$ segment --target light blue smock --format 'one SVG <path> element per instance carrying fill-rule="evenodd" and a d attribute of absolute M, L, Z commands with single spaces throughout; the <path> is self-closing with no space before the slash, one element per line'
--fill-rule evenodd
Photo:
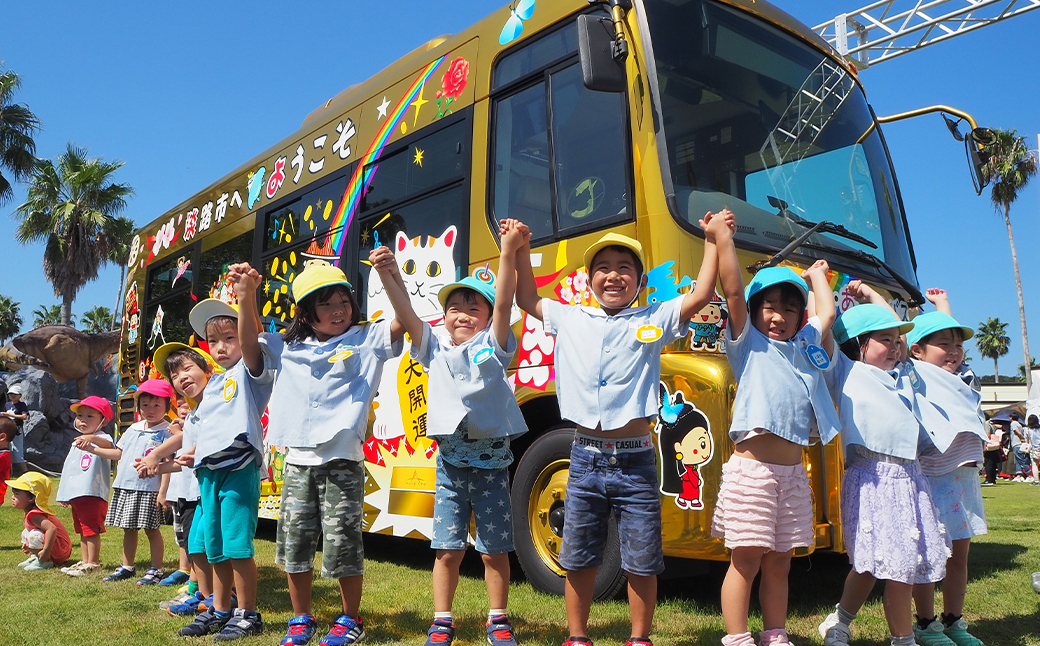
<path fill-rule="evenodd" d="M 934 435 L 936 447 L 944 453 L 959 433 L 972 433 L 978 436 L 985 442 L 984 417 L 981 407 L 981 394 L 973 386 L 976 381 L 974 374 L 968 369 L 962 366 L 958 374 L 952 374 L 937 366 L 920 360 L 911 362 L 920 378 L 917 390 L 932 403 L 950 423 Z"/>
<path fill-rule="evenodd" d="M 110 499 L 111 460 L 87 452 L 72 445 L 63 464 L 61 477 L 55 498 L 55 502 L 68 502 L 75 498 L 83 496 L 93 496 L 106 500 Z M 112 437 L 105 432 L 96 432 L 94 437 L 112 442 Z"/>
<path fill-rule="evenodd" d="M 545 298 L 541 300 L 544 332 L 556 337 L 555 354 L 556 387 L 561 416 L 587 429 L 609 431 L 622 428 L 632 420 L 657 416 L 662 348 L 687 335 L 690 320 L 680 320 L 683 295 L 673 299 L 647 306 L 628 308 L 610 317 L 600 308 L 567 305 Z"/>
<path fill-rule="evenodd" d="M 490 327 L 478 332 L 468 341 L 458 346 L 452 345 L 449 339 L 441 339 L 428 323 L 424 323 L 420 345 L 411 347 L 410 355 L 428 369 L 427 437 L 453 435 L 463 419 L 467 417 L 468 435 L 474 439 L 513 437 L 526 433 L 528 428 L 507 379 L 506 371 L 517 348 L 516 340 L 511 330 L 506 348 L 502 348 Z"/>
<path fill-rule="evenodd" d="M 148 453 L 161 445 L 171 434 L 168 430 L 168 422 L 164 421 L 145 430 L 146 421 L 142 420 L 131 425 L 120 437 L 116 445 L 123 452 L 118 464 L 117 474 L 112 484 L 113 488 L 142 491 L 158 492 L 161 484 L 161 475 L 157 475 L 150 478 L 143 479 L 138 477 L 138 473 L 134 466 L 136 458 L 144 458 Z"/>
<path fill-rule="evenodd" d="M 730 431 L 731 438 L 737 441 L 756 429 L 764 430 L 796 444 L 809 446 L 814 416 L 821 441 L 827 444 L 839 433 L 841 423 L 820 369 L 810 362 L 807 352 L 810 346 L 820 347 L 822 336 L 819 319 L 814 317 L 789 341 L 773 341 L 755 328 L 749 314 L 744 329 L 736 339 L 731 338 L 732 329 L 727 332 L 727 357 L 737 379 L 737 388 Z"/>
<path fill-rule="evenodd" d="M 287 345 L 279 334 L 262 333 L 260 340 L 265 359 L 265 367 L 275 371 L 274 387 L 269 404 L 268 445 L 295 448 L 314 448 L 328 441 L 341 432 L 350 433 L 356 437 L 356 456 L 347 459 L 363 459 L 361 446 L 366 433 L 369 409 L 386 360 L 401 355 L 403 340 L 391 341 L 391 325 L 387 320 L 356 324 L 342 335 L 321 342 L 313 338 Z"/>

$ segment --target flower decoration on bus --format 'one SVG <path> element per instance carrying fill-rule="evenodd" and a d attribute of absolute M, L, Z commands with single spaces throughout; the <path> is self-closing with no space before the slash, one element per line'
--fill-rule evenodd
<path fill-rule="evenodd" d="M 187 212 L 184 223 L 183 240 L 187 242 L 193 239 L 198 229 L 199 215 L 199 210 L 197 207 Z"/>
<path fill-rule="evenodd" d="M 532 17 L 535 7 L 535 0 L 519 0 L 515 4 L 509 7 L 510 14 L 501 32 L 499 41 L 501 45 L 507 45 L 522 34 L 524 27 L 524 21 L 528 20 Z"/>
<path fill-rule="evenodd" d="M 287 159 L 284 155 L 275 161 L 274 168 L 270 177 L 267 183 L 266 192 L 267 199 L 273 199 L 282 185 L 285 179 L 285 167 Z"/>
<path fill-rule="evenodd" d="M 254 172 L 249 174 L 247 184 L 248 191 L 247 202 L 249 208 L 252 209 L 254 205 L 259 199 L 261 191 L 264 186 L 264 180 L 267 170 L 265 166 L 261 166 Z M 217 218 L 219 223 L 220 217 Z"/>
<path fill-rule="evenodd" d="M 169 248 L 177 234 L 176 231 L 175 219 L 171 218 L 168 222 L 162 225 L 156 235 L 149 260 L 163 250 Z"/>
<path fill-rule="evenodd" d="M 524 312 L 520 341 L 518 351 L 518 366 L 515 376 L 515 385 L 529 387 L 537 390 L 544 391 L 548 382 L 555 377 L 553 366 L 554 360 L 555 338 L 545 333 L 542 323 L 528 314 Z"/>
<path fill-rule="evenodd" d="M 589 278 L 587 270 L 583 267 L 574 271 L 559 282 L 554 290 L 558 301 L 570 305 L 598 306 L 593 294 L 589 286 Z"/>
<path fill-rule="evenodd" d="M 462 57 L 457 57 L 450 64 L 448 69 L 442 78 L 441 84 L 442 89 L 435 94 L 438 113 L 435 119 L 443 118 L 453 112 L 448 106 L 460 98 L 467 84 L 470 67 L 469 61 Z"/>

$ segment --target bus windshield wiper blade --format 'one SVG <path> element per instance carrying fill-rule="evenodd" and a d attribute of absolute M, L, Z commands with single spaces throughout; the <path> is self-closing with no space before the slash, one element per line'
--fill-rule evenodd
<path fill-rule="evenodd" d="M 849 231 L 843 226 L 827 221 L 823 221 L 813 224 L 799 217 L 793 218 L 784 215 L 797 224 L 810 227 L 806 232 L 796 238 L 769 259 L 761 261 L 749 266 L 748 270 L 754 273 L 764 268 L 774 266 L 784 260 L 799 247 L 803 245 L 811 236 L 817 233 L 829 233 L 843 237 L 876 249 L 877 245 L 865 238 Z"/>
<path fill-rule="evenodd" d="M 883 269 L 910 295 L 910 300 L 907 304 L 911 307 L 918 307 L 926 302 L 924 297 L 917 286 L 914 285 L 885 262 L 873 254 L 858 250 L 844 250 L 838 253 L 840 253 L 855 257 L 868 262 L 878 268 Z"/>

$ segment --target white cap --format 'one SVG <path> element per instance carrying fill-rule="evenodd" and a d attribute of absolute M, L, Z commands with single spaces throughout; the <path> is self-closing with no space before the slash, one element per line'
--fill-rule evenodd
<path fill-rule="evenodd" d="M 8 394 L 23 395 L 23 390 L 20 383 L 9 387 Z"/>

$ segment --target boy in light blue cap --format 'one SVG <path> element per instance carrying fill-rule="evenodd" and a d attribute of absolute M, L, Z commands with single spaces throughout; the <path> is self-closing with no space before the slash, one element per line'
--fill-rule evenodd
<path fill-rule="evenodd" d="M 488 643 L 494 646 L 516 646 L 507 606 L 510 575 L 509 552 L 513 551 L 508 468 L 513 459 L 508 442 L 528 430 L 505 373 L 518 346 L 509 324 L 516 282 L 515 253 L 524 242 L 523 231 L 514 224 L 503 234 L 498 276 L 488 283 L 470 275 L 439 290 L 438 298 L 443 308 L 446 339 L 438 335 L 409 308 L 397 307 L 397 303 L 407 303 L 409 296 L 395 262 L 390 263 L 393 280 L 383 282 L 388 295 L 412 342 L 411 356 L 429 369 L 426 436 L 438 441 L 432 548 L 437 551 L 433 572 L 434 619 L 428 633 L 427 645 L 450 645 L 455 635 L 452 608 L 461 563 L 465 555 L 471 514 L 475 519 L 476 547 L 483 559 L 490 606 L 486 627 Z M 380 253 L 393 255 L 383 247 Z"/>
<path fill-rule="evenodd" d="M 943 586 L 944 613 L 937 619 L 934 606 L 935 583 L 915 585 L 914 598 L 918 620 L 914 628 L 920 646 L 982 646 L 982 642 L 969 633 L 962 615 L 967 583 L 967 564 L 971 537 L 988 533 L 977 466 L 983 461 L 986 438 L 979 383 L 974 374 L 964 363 L 963 343 L 975 334 L 971 328 L 960 324 L 953 318 L 945 289 L 927 289 L 925 296 L 936 306 L 936 310 L 914 318 L 915 328 L 906 335 L 909 348 L 915 360 L 914 365 L 921 378 L 920 390 L 951 422 L 954 436 L 948 448 L 942 452 L 930 446 L 920 456 L 922 470 L 929 480 L 938 513 L 953 542 L 952 555 L 948 561 Z"/>

